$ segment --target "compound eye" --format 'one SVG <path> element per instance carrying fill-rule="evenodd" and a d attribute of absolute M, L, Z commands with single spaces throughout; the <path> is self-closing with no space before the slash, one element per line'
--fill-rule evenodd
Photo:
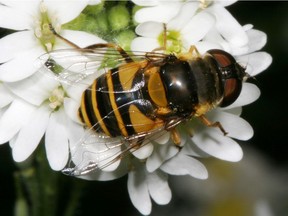
<path fill-rule="evenodd" d="M 239 97 L 242 87 L 242 81 L 238 80 L 240 79 L 233 78 L 229 78 L 231 79 L 226 79 L 224 85 L 224 93 L 222 102 L 220 106 L 223 107 L 229 106 L 230 105 Z"/>
<path fill-rule="evenodd" d="M 219 67 L 223 68 L 225 67 L 229 67 L 231 65 L 235 64 L 236 62 L 235 58 L 230 54 L 222 50 L 217 49 L 213 49 L 206 52 L 210 53 L 209 54 L 213 56 L 213 57 L 216 61 Z"/>
<path fill-rule="evenodd" d="M 245 73 L 244 72 L 243 68 L 241 68 L 241 66 L 237 64 L 235 58 L 230 54 L 222 50 L 215 49 L 207 51 L 213 58 L 217 64 L 220 74 L 221 72 L 221 77 L 223 85 L 223 99 L 221 105 L 221 107 L 225 107 L 230 105 L 231 104 L 239 97 L 242 87 L 242 80 Z"/>

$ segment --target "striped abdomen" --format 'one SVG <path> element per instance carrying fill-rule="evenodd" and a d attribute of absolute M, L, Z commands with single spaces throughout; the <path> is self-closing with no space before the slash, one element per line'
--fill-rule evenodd
<path fill-rule="evenodd" d="M 89 128 L 93 127 L 97 131 L 103 132 L 107 135 L 113 137 L 121 135 L 126 137 L 138 133 L 145 132 L 155 127 L 155 123 L 154 106 L 147 100 L 143 96 L 142 90 L 145 85 L 145 80 L 143 70 L 147 62 L 138 63 L 129 63 L 110 70 L 105 74 L 96 79 L 92 85 L 83 93 L 81 105 L 79 109 L 79 115 L 81 119 Z"/>

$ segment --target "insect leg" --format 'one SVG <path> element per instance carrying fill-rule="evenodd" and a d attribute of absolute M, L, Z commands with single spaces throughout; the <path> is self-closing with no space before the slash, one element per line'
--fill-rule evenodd
<path fill-rule="evenodd" d="M 179 133 L 176 128 L 174 128 L 170 130 L 171 140 L 172 138 L 173 143 L 177 146 L 179 146 L 181 143 L 181 138 Z"/>
<path fill-rule="evenodd" d="M 167 27 L 165 23 L 163 23 L 163 46 L 164 52 L 166 50 L 167 46 Z"/>
<path fill-rule="evenodd" d="M 53 24 L 49 24 L 50 31 L 57 37 L 73 47 L 77 49 L 90 49 L 105 48 L 113 48 L 119 52 L 125 59 L 126 63 L 133 62 L 132 58 L 119 46 L 115 44 L 111 43 L 109 43 L 101 44 L 103 43 L 95 44 L 82 48 L 80 47 L 74 43 L 63 37 L 57 33 L 52 25 Z"/>
<path fill-rule="evenodd" d="M 79 46 L 65 38 L 58 34 L 55 30 L 51 23 L 49 25 L 50 30 L 54 35 L 68 44 L 73 47 L 77 49 L 81 49 Z"/>
<path fill-rule="evenodd" d="M 191 45 L 189 51 L 186 53 L 180 53 L 178 56 L 179 59 L 182 60 L 195 60 L 201 58 L 201 55 L 195 45 Z"/>
<path fill-rule="evenodd" d="M 218 127 L 224 135 L 225 136 L 228 134 L 223 127 L 220 122 L 216 121 L 218 122 L 210 122 L 204 115 L 200 115 L 199 117 L 200 119 L 206 126 L 211 127 Z"/>
<path fill-rule="evenodd" d="M 201 55 L 195 45 L 191 45 L 188 53 L 189 53 L 193 56 L 195 57 L 193 58 L 201 57 Z"/>
<path fill-rule="evenodd" d="M 167 26 L 164 22 L 163 24 L 163 46 L 153 49 L 152 52 L 159 51 L 163 50 L 166 51 L 167 45 Z"/>
<path fill-rule="evenodd" d="M 82 49 L 89 49 L 94 50 L 92 49 L 107 48 L 112 48 L 119 52 L 122 56 L 125 59 L 126 63 L 133 62 L 133 59 L 129 56 L 127 52 L 125 51 L 119 46 L 115 44 L 111 43 L 98 43 L 100 44 L 95 44 L 88 46 Z"/>

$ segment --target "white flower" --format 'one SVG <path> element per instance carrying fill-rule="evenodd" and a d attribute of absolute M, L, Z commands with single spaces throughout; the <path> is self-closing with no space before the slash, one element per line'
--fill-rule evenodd
<path fill-rule="evenodd" d="M 158 204 L 163 205 L 169 203 L 172 197 L 172 194 L 168 184 L 168 175 L 162 171 L 158 170 L 150 174 L 145 168 L 143 163 L 136 162 L 134 168 L 129 172 L 128 177 L 128 190 L 131 200 L 133 204 L 142 214 L 147 215 L 151 213 L 151 209 L 152 205 L 150 197 Z"/>
<path fill-rule="evenodd" d="M 167 27 L 167 40 L 166 51 L 178 53 L 184 52 L 188 50 L 190 46 L 195 45 L 198 50 L 203 53 L 210 49 L 223 49 L 235 56 L 236 60 L 246 68 L 246 72 L 252 76 L 254 76 L 266 69 L 271 63 L 272 59 L 270 55 L 264 52 L 255 52 L 262 48 L 266 42 L 266 37 L 265 33 L 252 29 L 252 25 L 241 26 L 223 6 L 227 6 L 219 2 L 212 4 L 205 10 L 199 10 L 199 3 L 195 2 L 188 2 L 184 3 L 173 1 L 173 3 L 165 5 L 162 1 L 153 1 L 157 5 L 147 8 L 141 9 L 136 14 L 134 19 L 140 23 L 135 32 L 142 37 L 135 38 L 131 46 L 132 50 L 141 51 L 150 51 L 163 46 L 163 32 L 164 28 L 162 22 L 165 22 Z M 151 155 L 146 159 L 146 170 L 150 173 L 158 172 L 159 169 L 168 174 L 173 175 L 183 175 L 187 174 L 202 179 L 207 178 L 208 174 L 204 166 L 192 157 L 203 157 L 212 156 L 227 161 L 236 162 L 242 159 L 243 155 L 242 149 L 234 139 L 239 140 L 249 140 L 253 135 L 253 130 L 249 123 L 240 117 L 243 106 L 253 102 L 259 97 L 260 91 L 255 85 L 247 83 L 243 83 L 242 92 L 236 101 L 228 107 L 215 109 L 206 114 L 207 118 L 212 122 L 219 121 L 228 133 L 225 137 L 218 128 L 211 128 L 204 126 L 201 122 L 194 119 L 185 125 L 179 128 L 181 135 L 183 148 L 179 152 L 170 145 L 157 145 Z M 142 202 L 138 200 L 133 202 L 137 209 L 143 213 L 147 214 L 150 204 L 150 200 L 142 196 Z M 175 14 L 167 13 L 165 18 L 158 18 L 161 10 L 173 9 L 180 10 Z M 133 187 L 134 193 L 144 190 L 139 181 L 139 188 Z M 187 128 L 193 132 L 192 138 L 187 132 Z M 134 203 L 141 203 L 141 205 L 136 205 Z M 144 177 L 142 184 L 146 181 Z M 136 199 L 130 195 L 131 199 Z"/>
<path fill-rule="evenodd" d="M 18 1 L 0 1 L 0 27 L 16 30 L 16 32 L 0 39 L 0 48 L 3 52 L 0 55 L 0 80 L 2 81 L 1 88 L 1 99 L 0 140 L 1 145 L 9 141 L 12 148 L 14 160 L 18 162 L 26 160 L 33 152 L 36 148 L 45 133 L 45 144 L 48 160 L 52 169 L 59 170 L 63 168 L 67 162 L 69 153 L 68 143 L 69 137 L 69 130 L 66 126 L 70 120 L 64 111 L 63 103 L 67 93 L 57 81 L 50 77 L 40 72 L 36 73 L 39 69 L 35 63 L 37 58 L 48 51 L 71 46 L 55 36 L 50 30 L 49 25 L 51 23 L 55 30 L 64 37 L 81 47 L 84 47 L 91 44 L 103 42 L 103 40 L 84 32 L 65 30 L 61 31 L 61 25 L 77 17 L 89 1 L 57 1 L 48 1 L 33 0 L 24 2 Z"/>
<path fill-rule="evenodd" d="M 89 5 L 96 5 L 101 3 L 101 0 L 89 0 Z"/>
<path fill-rule="evenodd" d="M 133 156 L 125 157 L 103 169 L 79 177 L 91 180 L 109 180 L 119 178 L 128 172 L 128 191 L 133 204 L 142 214 L 150 214 L 152 205 L 151 198 L 158 204 L 167 204 L 171 198 L 171 193 L 168 183 L 168 175 L 189 175 L 199 179 L 206 179 L 209 175 L 204 165 L 195 158 L 212 156 L 227 161 L 236 162 L 242 159 L 243 155 L 242 149 L 234 139 L 241 140 L 249 140 L 253 135 L 253 130 L 249 123 L 240 117 L 241 107 L 254 101 L 260 96 L 260 91 L 254 84 L 244 83 L 241 94 L 233 104 L 225 108 L 219 108 L 207 113 L 207 118 L 212 122 L 220 121 L 228 135 L 224 137 L 219 128 L 211 128 L 203 125 L 197 118 L 193 119 L 185 125 L 181 125 L 177 128 L 181 136 L 181 149 L 175 146 L 169 136 L 169 132 L 163 133 L 161 138 L 152 141 L 136 151 L 132 152 Z M 155 1 L 157 6 L 149 8 L 145 11 L 147 17 L 161 19 L 142 23 L 136 28 L 136 33 L 143 36 L 132 41 L 132 50 L 149 51 L 163 46 L 162 40 L 163 26 L 162 22 L 166 22 L 168 31 L 167 44 L 168 51 L 179 53 L 189 49 L 191 45 L 196 45 L 201 53 L 213 48 L 224 49 L 232 53 L 241 64 L 247 68 L 247 72 L 253 76 L 267 68 L 271 62 L 271 56 L 263 52 L 254 53 L 263 47 L 266 42 L 266 35 L 259 31 L 251 29 L 251 24 L 243 27 L 224 9 L 225 4 L 212 4 L 205 10 L 199 8 L 199 2 L 186 2 L 174 1 L 166 6 L 162 1 Z M 113 151 L 98 153 L 107 148 L 106 143 L 103 149 L 97 145 L 96 141 L 88 142 L 83 145 L 76 145 L 84 132 L 82 128 L 74 129 L 75 142 L 71 142 L 72 161 L 80 171 L 95 161 L 102 157 L 107 158 L 120 151 L 121 147 L 113 147 Z M 66 104 L 72 107 L 79 107 L 79 102 L 71 100 Z M 136 13 L 137 19 L 141 19 L 141 13 L 145 8 Z M 172 16 L 169 12 L 176 9 L 176 13 Z M 164 15 L 160 16 L 161 10 L 165 11 Z M 224 20 L 227 25 L 219 25 Z M 227 30 L 230 26 L 233 31 Z M 193 135 L 189 134 L 192 129 Z"/>
<path fill-rule="evenodd" d="M 47 0 L 43 1 L 39 0 L 19 1 L 8 1 L 0 1 L 0 27 L 15 30 L 17 31 L 1 39 L 0 44 L 1 51 L 0 58 L 0 63 L 3 63 L 0 68 L 0 79 L 4 82 L 13 82 L 21 80 L 34 74 L 37 70 L 35 67 L 35 59 L 44 53 L 53 49 L 57 49 L 69 46 L 54 36 L 49 27 L 50 22 L 58 33 L 61 29 L 61 25 L 70 21 L 77 17 L 87 4 L 89 0 L 77 1 L 71 1 L 63 0 L 59 1 Z M 87 44 L 87 42 L 81 37 L 81 33 L 76 31 L 62 30 L 61 35 L 76 43 L 80 46 Z"/>
<path fill-rule="evenodd" d="M 140 6 L 145 6 L 136 12 L 134 18 L 136 22 L 141 23 L 149 21 L 156 21 L 164 23 L 167 23 L 173 18 L 177 15 L 188 16 L 183 14 L 184 11 L 189 11 L 188 5 L 192 3 L 196 5 L 199 10 L 205 9 L 209 6 L 210 7 L 215 5 L 219 5 L 223 7 L 228 6 L 236 2 L 238 0 L 189 0 L 185 1 L 179 0 L 131 0 L 136 4 Z M 187 9 L 182 10 L 183 6 L 183 2 Z M 193 9 L 190 14 L 193 15 Z"/>
<path fill-rule="evenodd" d="M 14 97 L 14 95 L 2 84 L 4 83 L 0 83 L 0 110 L 3 111 L 3 108 L 7 106 L 13 101 Z"/>
<path fill-rule="evenodd" d="M 151 134 L 151 140 L 139 149 L 129 149 L 131 143 L 127 142 L 127 146 L 119 144 L 123 137 L 108 138 L 98 134 L 92 129 L 87 132 L 76 116 L 84 86 L 80 88 L 68 87 L 61 85 L 55 80 L 37 73 L 34 64 L 35 59 L 45 52 L 70 46 L 51 33 L 49 23 L 64 37 L 81 47 L 103 41 L 82 32 L 61 30 L 60 26 L 76 17 L 87 4 L 99 3 L 96 1 L 76 1 L 62 2 L 56 5 L 54 1 L 32 1 L 24 5 L 9 0 L 1 1 L 0 10 L 0 26 L 16 30 L 26 30 L 11 34 L 0 40 L 0 47 L 6 55 L 0 54 L 0 78 L 3 82 L 0 86 L 5 94 L 0 96 L 4 99 L 0 107 L 0 144 L 9 141 L 13 151 L 13 156 L 16 161 L 23 161 L 34 151 L 44 134 L 48 160 L 52 168 L 56 170 L 62 169 L 68 160 L 69 148 L 72 156 L 71 164 L 77 169 L 66 169 L 67 172 L 73 171 L 81 177 L 90 180 L 109 180 L 118 178 L 128 173 L 128 191 L 133 204 L 144 215 L 150 214 L 152 206 L 151 198 L 158 204 L 167 204 L 171 199 L 171 191 L 168 184 L 168 175 L 188 175 L 200 179 L 208 178 L 208 172 L 203 164 L 195 158 L 202 157 L 213 157 L 223 160 L 234 162 L 241 160 L 243 153 L 241 148 L 235 140 L 247 140 L 253 136 L 253 128 L 240 116 L 243 106 L 256 100 L 260 96 L 260 91 L 254 84 L 244 83 L 241 94 L 233 104 L 225 108 L 216 108 L 206 115 L 211 122 L 219 121 L 228 133 L 227 137 L 217 128 L 204 126 L 197 117 L 188 122 L 177 127 L 181 140 L 180 146 L 176 146 L 171 139 L 170 132 L 165 131 L 155 140 Z M 271 62 L 271 56 L 264 52 L 255 52 L 263 47 L 266 42 L 266 35 L 262 32 L 252 29 L 251 25 L 241 26 L 224 7 L 236 1 L 232 0 L 227 3 L 220 1 L 184 1 L 176 0 L 169 3 L 165 1 L 145 1 L 134 0 L 135 3 L 145 7 L 136 12 L 135 20 L 140 23 L 135 32 L 140 36 L 132 42 L 131 49 L 137 51 L 149 51 L 166 46 L 166 52 L 172 52 L 177 54 L 186 52 L 194 44 L 201 54 L 210 49 L 222 49 L 232 54 L 252 77 L 268 67 Z M 126 146 L 128 153 L 126 157 L 117 157 Z M 164 26 L 165 22 L 167 29 L 167 39 L 164 44 Z M 66 9 L 69 3 L 75 4 L 70 11 Z M 8 22 L 1 22 L 2 18 L 10 18 Z M 84 59 L 84 66 L 89 68 Z M 90 172 L 94 167 L 97 172 Z M 24 37 L 26 42 L 22 43 Z"/>

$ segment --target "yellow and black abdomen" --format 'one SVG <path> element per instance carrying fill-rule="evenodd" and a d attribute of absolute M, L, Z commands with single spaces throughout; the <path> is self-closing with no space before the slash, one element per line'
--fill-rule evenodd
<path fill-rule="evenodd" d="M 145 67 L 145 62 L 142 64 L 132 62 L 110 70 L 105 74 L 96 79 L 93 83 L 90 88 L 86 89 L 82 96 L 81 105 L 79 109 L 79 115 L 82 121 L 87 127 L 92 128 L 92 127 L 98 132 L 103 132 L 107 135 L 113 137 L 121 135 L 125 137 L 148 131 L 155 127 L 156 123 L 156 117 L 154 113 L 155 109 L 154 105 L 148 100 L 143 97 L 142 89 L 145 87 L 145 81 L 143 68 Z"/>

